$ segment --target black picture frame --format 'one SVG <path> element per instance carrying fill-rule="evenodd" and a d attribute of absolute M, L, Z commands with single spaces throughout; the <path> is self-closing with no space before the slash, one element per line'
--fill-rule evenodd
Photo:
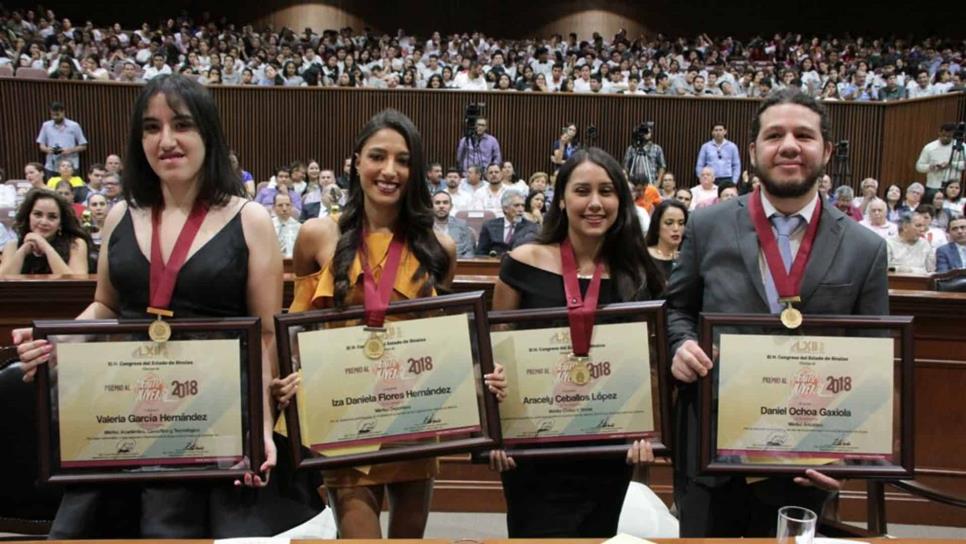
<path fill-rule="evenodd" d="M 705 353 L 712 354 L 714 365 L 709 375 L 700 380 L 699 404 L 700 440 L 700 471 L 707 474 L 781 475 L 802 475 L 806 469 L 814 469 L 834 477 L 883 478 L 914 478 L 914 416 L 915 402 L 914 373 L 913 318 L 909 316 L 803 316 L 803 324 L 794 330 L 783 326 L 778 315 L 749 314 L 702 313 L 699 318 L 700 344 Z M 893 408 L 893 450 L 891 463 L 866 459 L 858 455 L 851 459 L 843 454 L 843 464 L 809 464 L 753 463 L 731 457 L 725 462 L 717 455 L 716 437 L 718 400 L 717 388 L 718 362 L 714 341 L 720 328 L 731 334 L 761 334 L 808 337 L 850 334 L 868 337 L 890 337 L 900 344 L 894 347 L 893 367 L 894 371 L 895 402 Z M 813 452 L 806 452 L 818 459 L 831 456 Z"/>
<path fill-rule="evenodd" d="M 664 300 L 604 304 L 597 309 L 596 322 L 647 322 L 648 326 L 651 371 L 652 403 L 656 429 L 649 439 L 656 456 L 670 456 L 672 443 L 670 374 L 667 363 L 666 316 L 666 304 Z M 543 443 L 536 441 L 527 444 L 505 445 L 507 456 L 522 459 L 598 458 L 607 457 L 624 457 L 629 447 L 627 441 L 597 440 L 584 436 L 573 440 L 561 440 L 555 437 L 554 442 Z M 544 328 L 551 326 L 567 326 L 567 308 L 552 308 L 490 312 L 489 319 L 491 328 L 510 326 L 527 329 Z M 484 460 L 482 456 L 476 456 L 475 461 L 480 462 Z"/>
<path fill-rule="evenodd" d="M 390 302 L 385 316 L 419 316 L 467 314 L 473 358 L 473 369 L 477 392 L 477 406 L 480 416 L 480 431 L 471 433 L 467 436 L 437 441 L 423 441 L 413 444 L 396 444 L 392 447 L 374 451 L 327 457 L 319 455 L 302 443 L 297 394 L 285 409 L 287 431 L 296 470 L 329 469 L 351 466 L 367 465 L 497 448 L 501 442 L 500 430 L 496 397 L 483 386 L 483 375 L 493 371 L 493 364 L 483 290 L 464 293 Z M 365 314 L 362 305 L 341 310 L 331 309 L 275 315 L 275 321 L 280 369 L 284 377 L 298 368 L 293 361 L 293 342 L 297 342 L 297 333 L 307 327 L 340 327 L 361 325 Z"/>
<path fill-rule="evenodd" d="M 172 331 L 170 342 L 182 340 L 239 339 L 241 379 L 238 388 L 242 408 L 241 439 L 244 462 L 226 466 L 214 461 L 185 462 L 176 460 L 169 464 L 162 461 L 112 467 L 108 464 L 98 463 L 82 466 L 65 467 L 61 461 L 59 446 L 61 431 L 56 395 L 57 382 L 49 364 L 40 365 L 36 376 L 37 386 L 38 442 L 41 480 L 52 484 L 107 483 L 158 481 L 165 482 L 191 480 L 238 479 L 258 468 L 264 462 L 262 374 L 260 320 L 257 316 L 214 319 L 167 319 Z M 50 339 L 54 343 L 63 343 L 62 336 L 81 336 L 80 341 L 142 341 L 147 346 L 157 344 L 148 338 L 148 327 L 153 320 L 38 320 L 33 322 L 34 339 Z"/>

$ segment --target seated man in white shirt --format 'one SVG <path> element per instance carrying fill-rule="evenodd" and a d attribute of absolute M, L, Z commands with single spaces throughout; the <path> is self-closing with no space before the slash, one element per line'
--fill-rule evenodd
<path fill-rule="evenodd" d="M 477 61 L 472 61 L 467 72 L 459 74 L 454 79 L 454 83 L 456 87 L 462 90 L 483 91 L 489 90 L 481 69 Z"/>
<path fill-rule="evenodd" d="M 914 214 L 910 216 L 904 216 L 900 219 L 898 236 L 887 239 L 888 264 L 889 270 L 902 273 L 931 273 L 935 268 L 935 254 L 927 241 L 920 237 L 920 223 L 925 219 L 920 215 Z"/>
<path fill-rule="evenodd" d="M 291 198 L 289 194 L 279 192 L 274 195 L 273 208 L 274 216 L 272 220 L 273 224 L 282 253 L 284 258 L 291 258 L 299 229 L 301 225 L 298 220 L 293 217 L 293 208 Z"/>
<path fill-rule="evenodd" d="M 466 177 L 461 182 L 460 186 L 461 190 L 470 194 L 472 201 L 472 196 L 480 189 L 486 185 L 483 181 L 483 171 L 479 166 L 471 165 L 466 169 Z"/>
<path fill-rule="evenodd" d="M 473 196 L 472 209 L 477 210 L 491 211 L 498 217 L 503 217 L 503 206 L 501 200 L 505 191 L 509 190 L 503 183 L 503 178 L 501 165 L 492 164 L 487 167 L 486 174 L 487 181 L 486 185 L 476 190 Z"/>
<path fill-rule="evenodd" d="M 461 184 L 461 180 L 459 170 L 455 167 L 450 167 L 447 171 L 444 180 L 445 186 L 443 190 L 449 194 L 451 202 L 450 215 L 454 215 L 460 211 L 470 210 L 472 202 L 473 194 L 469 191 L 464 189 Z"/>

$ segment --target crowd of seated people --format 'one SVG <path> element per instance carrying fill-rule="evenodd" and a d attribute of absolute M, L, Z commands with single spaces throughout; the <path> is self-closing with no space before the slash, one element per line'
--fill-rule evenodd
<path fill-rule="evenodd" d="M 43 251 L 56 247 L 61 260 L 48 261 L 50 271 L 84 273 L 68 252 L 83 238 L 85 249 L 95 256 L 101 242 L 99 233 L 110 207 L 122 198 L 118 156 L 110 155 L 105 162 L 90 165 L 85 178 L 74 172 L 69 161 L 60 161 L 57 175 L 45 180 L 43 166 L 36 162 L 24 166 L 24 179 L 18 183 L 17 220 L 0 229 L 0 242 L 3 246 L 3 274 L 45 269 L 32 261 L 50 254 Z M 836 208 L 887 240 L 890 268 L 895 272 L 930 273 L 966 268 L 966 220 L 960 179 L 949 179 L 939 191 L 929 191 L 918 181 L 903 190 L 894 183 L 881 192 L 877 179 L 863 179 L 858 197 L 847 184 L 835 188 L 827 174 L 818 183 L 825 204 Z M 473 165 L 463 177 L 455 166 L 447 169 L 445 176 L 439 162 L 427 165 L 427 183 L 433 198 L 436 228 L 456 240 L 459 258 L 501 255 L 513 248 L 534 240 L 542 228 L 542 217 L 552 203 L 554 174 L 536 171 L 522 180 L 508 160 L 502 165 L 491 165 L 484 170 Z M 352 163 L 347 157 L 340 176 L 314 159 L 298 160 L 277 167 L 269 180 L 255 183 L 250 173 L 238 166 L 237 158 L 233 160 L 239 179 L 252 199 L 266 207 L 272 215 L 282 254 L 290 258 L 301 224 L 312 217 L 338 216 L 347 198 L 346 171 Z M 650 252 L 667 275 L 671 271 L 689 213 L 723 202 L 755 189 L 759 179 L 746 170 L 737 184 L 722 179 L 716 183 L 709 168 L 704 168 L 698 183 L 689 189 L 676 184 L 674 174 L 666 171 L 659 188 L 630 176 L 628 180 L 637 205 L 638 218 Z M 63 231 L 59 228 L 35 230 L 32 220 L 39 194 L 41 203 L 57 213 L 56 225 L 78 225 L 65 230 L 71 238 L 55 242 L 52 233 Z M 32 232 L 49 241 L 46 246 Z"/>
<path fill-rule="evenodd" d="M 183 16 L 129 30 L 109 21 L 85 21 L 81 27 L 49 10 L 0 10 L 0 68 L 43 70 L 53 79 L 140 82 L 166 73 L 183 73 L 210 85 L 320 86 L 387 88 L 411 88 L 729 97 L 762 97 L 775 90 L 794 86 L 825 100 L 873 101 L 923 97 L 964 90 L 962 64 L 966 48 L 963 43 L 939 38 L 910 39 L 837 36 L 819 38 L 793 34 L 763 35 L 743 42 L 725 35 L 712 37 L 629 36 L 624 30 L 607 40 L 597 32 L 587 40 L 575 34 L 513 40 L 493 38 L 478 32 L 448 35 L 412 36 L 400 31 L 395 36 L 339 30 L 237 27 L 223 20 L 196 20 Z"/>

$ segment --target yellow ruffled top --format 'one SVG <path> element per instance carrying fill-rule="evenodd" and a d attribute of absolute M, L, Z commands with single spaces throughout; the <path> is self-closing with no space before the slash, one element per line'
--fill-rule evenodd
<path fill-rule="evenodd" d="M 408 461 L 325 471 L 325 485 L 331 487 L 345 487 L 374 485 L 434 478 L 439 470 L 435 457 Z M 320 271 L 311 275 L 295 278 L 293 301 L 289 309 L 291 313 L 333 307 L 334 276 L 330 268 L 331 261 Z M 413 277 L 419 266 L 419 260 L 411 253 L 408 243 L 403 249 L 398 270 L 390 299 L 394 301 L 417 298 L 426 278 L 414 282 Z M 367 257 L 376 281 L 380 280 L 388 253 L 388 249 L 393 235 L 389 232 L 377 232 L 366 235 Z M 346 306 L 361 305 L 364 299 L 362 263 L 357 254 L 349 269 L 349 279 L 351 287 L 347 296 Z M 387 316 L 387 320 L 392 320 L 398 316 Z M 434 289 L 431 296 L 436 294 Z"/>

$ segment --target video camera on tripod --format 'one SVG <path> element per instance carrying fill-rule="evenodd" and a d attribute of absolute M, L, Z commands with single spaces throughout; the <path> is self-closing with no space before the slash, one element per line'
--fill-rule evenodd
<path fill-rule="evenodd" d="M 647 143 L 646 137 L 652 133 L 655 125 L 654 121 L 645 121 L 637 126 L 632 133 L 632 144 L 635 149 L 642 149 Z"/>
<path fill-rule="evenodd" d="M 476 125 L 479 118 L 483 117 L 485 105 L 484 103 L 470 103 L 465 107 L 464 114 L 464 137 L 471 141 L 474 145 L 478 144 L 479 136 L 476 131 Z"/>

